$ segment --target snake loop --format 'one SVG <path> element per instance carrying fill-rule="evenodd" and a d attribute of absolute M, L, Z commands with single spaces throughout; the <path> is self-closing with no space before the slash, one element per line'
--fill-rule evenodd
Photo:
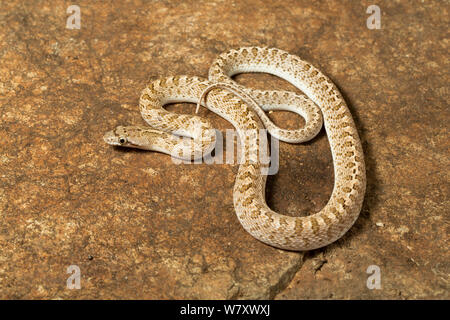
<path fill-rule="evenodd" d="M 216 142 L 210 122 L 196 115 L 180 115 L 165 111 L 164 105 L 176 102 L 197 103 L 196 111 L 202 105 L 230 122 L 235 128 L 241 141 L 245 140 L 247 134 L 253 130 L 267 129 L 275 138 L 292 143 L 298 143 L 312 139 L 324 124 L 332 154 L 334 167 L 334 187 L 328 203 L 319 211 L 304 217 L 295 217 L 283 215 L 270 209 L 265 202 L 266 175 L 260 173 L 265 165 L 256 157 L 252 156 L 240 164 L 233 192 L 233 200 L 236 213 L 241 225 L 255 238 L 267 244 L 280 248 L 292 250 L 310 250 L 327 245 L 337 240 L 353 225 L 362 207 L 366 185 L 364 157 L 360 140 L 351 114 L 341 94 L 333 82 L 318 69 L 296 56 L 275 48 L 247 47 L 222 53 L 213 63 L 209 72 L 209 80 L 196 77 L 180 76 L 163 78 L 150 83 L 142 92 L 139 105 L 143 118 L 153 128 L 134 126 L 120 126 L 104 135 L 104 140 L 109 144 L 151 150 L 173 154 L 175 149 L 180 157 L 195 158 L 211 150 Z M 245 88 L 230 78 L 234 75 L 245 72 L 265 72 L 285 79 L 306 95 L 285 91 L 264 91 Z M 295 112 L 305 118 L 305 127 L 293 131 L 276 127 L 264 112 L 269 110 L 283 110 Z M 259 143 L 241 144 L 241 154 L 259 154 L 264 145 Z M 190 137 L 188 143 L 183 137 Z M 194 154 L 195 149 L 202 152 Z"/>

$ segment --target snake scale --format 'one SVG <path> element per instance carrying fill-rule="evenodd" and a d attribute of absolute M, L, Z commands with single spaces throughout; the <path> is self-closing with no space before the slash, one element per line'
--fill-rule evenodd
<path fill-rule="evenodd" d="M 187 76 L 174 76 L 159 79 L 150 83 L 142 92 L 139 103 L 142 116 L 151 127 L 133 126 L 119 126 L 103 135 L 108 144 L 162 152 L 189 159 L 200 157 L 214 148 L 216 136 L 209 121 L 196 115 L 181 115 L 166 111 L 163 107 L 170 103 L 184 102 L 199 103 L 228 121 L 234 126 L 240 141 L 253 141 L 253 143 L 240 143 L 240 151 L 244 158 L 239 167 L 233 192 L 233 201 L 237 216 L 244 229 L 257 239 L 274 247 L 297 251 L 315 249 L 329 244 L 337 240 L 353 225 L 361 209 L 366 187 L 366 181 L 364 157 L 360 140 L 351 114 L 340 92 L 330 79 L 315 67 L 298 57 L 276 48 L 245 47 L 221 54 L 213 63 L 209 71 L 209 79 Z M 263 171 L 267 164 L 263 164 L 257 156 L 266 146 L 255 132 L 266 128 L 270 134 L 283 141 L 297 143 L 313 139 L 324 123 L 331 149 L 334 167 L 334 186 L 330 199 L 320 211 L 307 216 L 297 217 L 282 215 L 270 209 L 265 200 L 265 188 L 267 176 Z M 247 72 L 262 72 L 281 77 L 302 91 L 305 96 L 286 91 L 263 91 L 245 88 L 231 79 L 233 75 Z M 264 113 L 269 110 L 286 110 L 298 113 L 305 119 L 305 127 L 295 130 L 278 129 Z"/>

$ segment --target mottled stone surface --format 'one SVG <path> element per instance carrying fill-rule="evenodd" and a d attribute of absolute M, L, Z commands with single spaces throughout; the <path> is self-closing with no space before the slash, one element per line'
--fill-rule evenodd
<path fill-rule="evenodd" d="M 0 1 L 0 298 L 62 299 L 99 298 L 253 298 L 306 299 L 310 298 L 449 299 L 449 128 L 448 1 L 377 1 L 382 13 L 381 30 L 368 30 L 366 9 L 372 1 L 90 1 L 10 1 Z M 102 142 L 102 133 L 119 124 L 144 124 L 137 109 L 138 95 L 148 81 L 161 76 L 184 74 L 205 76 L 213 59 L 222 51 L 248 45 L 273 46 L 297 54 L 320 68 L 334 80 L 347 99 L 361 136 L 367 162 L 368 188 L 362 214 L 351 231 L 331 246 L 304 254 L 275 249 L 258 242 L 242 229 L 233 211 L 232 190 L 237 167 L 228 165 L 174 165 L 167 155 L 111 148 Z M 275 210 L 296 216 L 321 209 L 331 195 L 333 176 L 331 156 L 324 131 L 310 143 L 303 145 L 281 144 L 279 175 L 269 178 L 267 201 Z M 293 88 L 283 81 L 267 75 L 238 75 L 239 82 L 259 88 Z M 81 30 L 66 30 L 67 8 L 71 3 L 81 6 Z M 81 290 L 66 289 L 67 267 L 75 264 L 81 269 Z M 381 290 L 369 290 L 366 285 L 368 265 L 381 267 Z M 301 119 L 282 112 L 271 115 L 277 123 L 288 128 L 302 125 Z M 201 114 L 211 119 L 218 128 L 231 128 L 225 121 L 202 109 Z M 192 114 L 194 108 L 186 103 L 169 109 Z"/>

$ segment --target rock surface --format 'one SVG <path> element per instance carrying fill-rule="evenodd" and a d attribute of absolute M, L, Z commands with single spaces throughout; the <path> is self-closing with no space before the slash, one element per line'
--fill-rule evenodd
<path fill-rule="evenodd" d="M 151 299 L 208 298 L 345 299 L 349 298 L 402 299 L 449 299 L 449 138 L 448 9 L 442 1 L 378 1 L 381 11 L 381 30 L 369 30 L 366 25 L 368 1 L 345 1 L 172 1 L 150 2 L 134 0 L 122 1 L 81 2 L 81 29 L 66 29 L 67 1 L 28 2 L 13 0 L 0 3 L 0 262 L 0 299 L 141 298 Z M 330 246 L 304 254 L 274 249 L 255 240 L 241 228 L 233 210 L 232 191 L 237 165 L 175 165 L 167 155 L 113 148 L 103 143 L 102 134 L 119 124 L 143 124 L 137 106 L 139 94 L 149 80 L 164 76 L 183 74 L 206 76 L 211 62 L 222 51 L 249 45 L 279 47 L 312 62 L 336 82 L 349 104 L 361 136 L 366 157 L 368 184 L 363 211 L 353 228 L 341 239 Z M 268 180 L 267 201 L 274 210 L 294 215 L 320 210 L 331 195 L 333 176 L 331 154 L 324 131 L 307 145 L 280 144 L 280 171 Z M 294 89 L 287 83 L 268 75 L 240 75 L 236 80 L 252 87 Z M 285 127 L 301 126 L 303 120 L 284 112 L 270 114 L 276 123 Z M 77 265 L 81 273 L 81 290 L 67 290 L 68 266 Z M 369 265 L 380 267 L 381 289 L 370 289 L 366 286 Z M 202 109 L 201 113 L 221 129 L 232 128 L 224 120 Z M 193 105 L 184 104 L 168 107 L 172 111 L 193 113 Z"/>

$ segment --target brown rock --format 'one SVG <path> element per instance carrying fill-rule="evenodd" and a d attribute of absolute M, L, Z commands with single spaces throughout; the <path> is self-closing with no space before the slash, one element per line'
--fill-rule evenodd
<path fill-rule="evenodd" d="M 252 298 L 303 299 L 308 298 L 449 299 L 448 220 L 449 200 L 448 59 L 448 10 L 439 0 L 416 3 L 389 1 L 379 2 L 382 14 L 381 31 L 366 28 L 366 4 L 347 1 L 269 1 L 196 1 L 143 3 L 139 1 L 81 3 L 81 30 L 66 30 L 66 1 L 43 1 L 38 4 L 13 0 L 0 3 L 0 152 L 0 298 L 52 299 L 83 298 Z M 364 208 L 354 227 L 337 243 L 307 254 L 282 251 L 260 243 L 243 230 L 234 214 L 232 192 L 237 166 L 224 165 L 174 165 L 167 155 L 111 148 L 103 143 L 102 134 L 118 124 L 143 124 L 137 106 L 139 93 L 151 78 L 180 74 L 206 76 L 213 58 L 225 50 L 249 45 L 279 47 L 310 61 L 329 75 L 342 90 L 356 121 L 366 155 L 368 185 Z M 311 143 L 300 145 L 281 144 L 279 175 L 268 179 L 267 201 L 273 209 L 295 216 L 321 209 L 331 194 L 333 174 L 331 156 L 324 131 Z M 253 87 L 293 89 L 285 82 L 266 75 L 242 75 L 237 81 Z M 71 264 L 81 267 L 81 290 L 66 289 L 67 269 Z M 381 267 L 381 290 L 369 290 L 366 285 L 369 265 Z M 283 128 L 301 126 L 302 120 L 282 112 L 270 114 Z M 202 109 L 201 113 L 222 129 L 231 127 L 223 120 Z M 193 105 L 179 105 L 168 109 L 193 113 Z"/>

